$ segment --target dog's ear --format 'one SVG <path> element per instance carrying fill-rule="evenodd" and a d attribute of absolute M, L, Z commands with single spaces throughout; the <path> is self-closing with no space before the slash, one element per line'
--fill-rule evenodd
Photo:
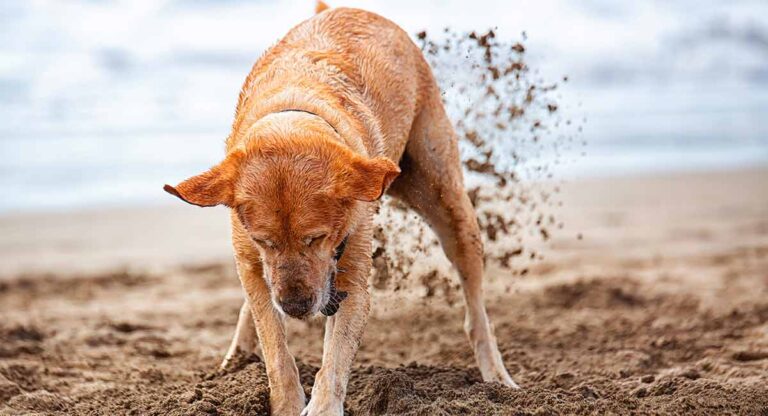
<path fill-rule="evenodd" d="M 234 189 L 240 173 L 240 168 L 245 157 L 245 152 L 237 150 L 232 152 L 219 164 L 204 173 L 192 177 L 182 182 L 175 187 L 168 185 L 163 186 L 165 191 L 191 204 L 203 207 L 222 205 L 232 207 L 234 203 Z"/>
<path fill-rule="evenodd" d="M 385 157 L 377 157 L 372 159 L 358 156 L 353 159 L 341 180 L 341 188 L 339 193 L 342 197 L 355 199 L 363 201 L 374 201 L 380 198 L 401 171 L 397 165 L 389 159 Z"/>

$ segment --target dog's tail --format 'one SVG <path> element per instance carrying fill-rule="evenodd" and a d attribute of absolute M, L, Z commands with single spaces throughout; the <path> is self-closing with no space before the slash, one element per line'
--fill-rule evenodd
<path fill-rule="evenodd" d="M 317 0 L 316 2 L 315 9 L 315 13 L 318 14 L 330 8 L 325 2 L 321 0 Z"/>

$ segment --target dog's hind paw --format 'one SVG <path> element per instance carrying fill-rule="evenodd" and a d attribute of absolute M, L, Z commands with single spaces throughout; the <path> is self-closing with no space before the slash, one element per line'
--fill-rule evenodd
<path fill-rule="evenodd" d="M 261 357 L 256 353 L 250 353 L 238 350 L 231 354 L 227 354 L 220 365 L 219 370 L 225 372 L 232 372 L 240 370 L 250 363 L 258 362 L 262 362 Z"/>
<path fill-rule="evenodd" d="M 496 382 L 515 389 L 520 389 L 519 385 L 515 383 L 505 368 L 501 355 L 495 343 L 496 342 L 488 342 L 480 345 L 476 352 L 477 363 L 484 382 Z"/>
<path fill-rule="evenodd" d="M 516 383 L 514 381 L 504 368 L 498 371 L 491 371 L 491 374 L 486 373 L 482 373 L 483 381 L 488 382 L 497 382 L 504 385 L 514 389 L 521 389 L 521 387 Z"/>

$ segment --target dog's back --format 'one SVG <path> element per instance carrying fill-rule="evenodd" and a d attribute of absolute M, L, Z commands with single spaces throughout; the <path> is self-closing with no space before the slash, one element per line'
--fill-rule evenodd
<path fill-rule="evenodd" d="M 299 24 L 257 61 L 245 82 L 239 99 L 235 121 L 228 146 L 235 146 L 242 134 L 242 128 L 247 128 L 248 122 L 271 110 L 272 105 L 284 105 L 292 100 L 308 100 L 330 104 L 334 111 L 344 111 L 355 115 L 364 125 L 350 126 L 359 133 L 367 154 L 387 156 L 398 161 L 403 152 L 413 120 L 427 97 L 438 92 L 428 66 L 419 49 L 405 32 L 392 22 L 376 14 L 359 9 L 339 8 L 326 10 Z"/>

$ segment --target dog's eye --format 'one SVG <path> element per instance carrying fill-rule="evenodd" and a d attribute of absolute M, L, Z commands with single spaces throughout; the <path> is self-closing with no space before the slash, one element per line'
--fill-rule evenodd
<path fill-rule="evenodd" d="M 311 246 L 317 242 L 319 242 L 326 238 L 327 234 L 321 234 L 319 235 L 309 236 L 304 239 L 304 244 L 307 246 Z"/>
<path fill-rule="evenodd" d="M 263 239 L 255 238 L 254 236 L 253 240 L 258 244 L 264 247 L 271 248 L 269 249 L 274 249 L 276 244 L 272 241 L 268 239 Z"/>

